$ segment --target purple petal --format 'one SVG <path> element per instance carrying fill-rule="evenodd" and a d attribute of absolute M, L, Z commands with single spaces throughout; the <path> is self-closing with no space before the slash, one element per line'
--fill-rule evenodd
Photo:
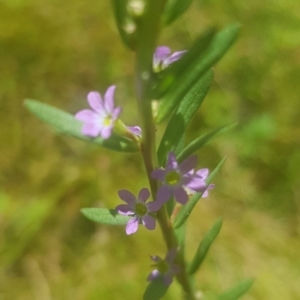
<path fill-rule="evenodd" d="M 88 102 L 91 108 L 95 110 L 98 113 L 103 111 L 104 110 L 103 103 L 101 96 L 98 92 L 90 92 L 87 97 Z"/>
<path fill-rule="evenodd" d="M 145 203 L 148 198 L 149 198 L 150 194 L 149 190 L 146 188 L 142 188 L 139 193 L 138 196 L 138 201 Z"/>
<path fill-rule="evenodd" d="M 194 177 L 189 181 L 189 183 L 185 185 L 187 187 L 195 191 L 200 192 L 206 189 L 207 186 L 204 180 L 205 179 Z"/>
<path fill-rule="evenodd" d="M 119 116 L 122 111 L 122 108 L 120 107 L 116 107 L 113 111 L 112 116 L 112 118 L 115 122 L 116 118 L 117 120 Z"/>
<path fill-rule="evenodd" d="M 209 169 L 205 168 L 198 170 L 195 175 L 196 176 L 201 178 L 205 180 L 208 176 L 209 172 Z"/>
<path fill-rule="evenodd" d="M 101 133 L 100 133 L 102 138 L 104 139 L 108 139 L 111 135 L 113 127 L 111 126 L 106 126 L 102 128 Z"/>
<path fill-rule="evenodd" d="M 172 193 L 171 194 L 172 190 L 169 186 L 166 186 L 164 185 L 160 187 L 157 193 L 156 197 L 156 201 L 157 201 L 163 204 L 168 201 L 171 197 Z"/>
<path fill-rule="evenodd" d="M 141 128 L 138 126 L 127 126 L 127 129 L 134 134 L 140 137 L 141 137 Z"/>
<path fill-rule="evenodd" d="M 172 63 L 180 59 L 187 51 L 185 50 L 181 51 L 175 52 L 173 54 L 166 59 L 164 63 L 164 67 L 166 67 Z"/>
<path fill-rule="evenodd" d="M 123 204 L 116 206 L 115 210 L 119 213 L 123 215 L 128 215 L 135 214 L 135 212 L 131 206 L 127 204 Z"/>
<path fill-rule="evenodd" d="M 181 187 L 176 187 L 174 190 L 174 194 L 175 200 L 179 203 L 183 205 L 188 201 L 188 196 L 186 192 L 183 187 L 179 186 Z"/>
<path fill-rule="evenodd" d="M 165 46 L 161 46 L 157 47 L 154 54 L 153 61 L 154 65 L 158 65 L 166 59 L 171 52 L 170 48 Z"/>
<path fill-rule="evenodd" d="M 115 85 L 111 85 L 106 91 L 104 97 L 104 106 L 107 112 L 112 113 L 114 109 L 114 94 L 116 87 Z"/>
<path fill-rule="evenodd" d="M 171 151 L 168 155 L 166 170 L 176 170 L 178 168 L 178 164 L 176 160 L 175 154 L 172 152 Z"/>
<path fill-rule="evenodd" d="M 135 218 L 130 219 L 127 224 L 126 229 L 126 234 L 129 235 L 134 233 L 138 230 L 139 220 L 138 218 L 134 217 Z"/>
<path fill-rule="evenodd" d="M 147 281 L 151 281 L 161 276 L 160 275 L 160 274 L 158 270 L 156 269 L 154 270 L 148 275 L 147 280 Z"/>
<path fill-rule="evenodd" d="M 144 215 L 142 218 L 142 222 L 145 227 L 149 230 L 154 230 L 156 226 L 156 222 L 154 218 L 152 216 L 148 215 Z"/>
<path fill-rule="evenodd" d="M 147 203 L 146 205 L 147 209 L 147 211 L 151 213 L 152 212 L 157 212 L 162 206 L 166 201 L 158 200 L 154 201 L 152 201 Z"/>
<path fill-rule="evenodd" d="M 205 191 L 202 196 L 202 198 L 206 198 L 208 195 L 208 190 L 213 189 L 215 186 L 215 184 L 210 184 Z"/>
<path fill-rule="evenodd" d="M 179 168 L 181 172 L 181 174 L 185 174 L 187 173 L 194 168 L 197 164 L 197 157 L 198 156 L 194 155 L 189 157 L 179 165 Z"/>
<path fill-rule="evenodd" d="M 93 111 L 88 109 L 84 109 L 76 113 L 75 118 L 80 121 L 87 123 L 91 123 L 91 120 L 98 118 L 98 114 Z"/>
<path fill-rule="evenodd" d="M 94 137 L 97 137 L 99 135 L 102 128 L 99 125 L 90 123 L 85 123 L 82 127 L 81 131 L 83 135 Z"/>
<path fill-rule="evenodd" d="M 163 181 L 166 173 L 166 171 L 162 169 L 158 169 L 154 170 L 151 174 L 151 177 L 157 180 L 162 181 Z"/>
<path fill-rule="evenodd" d="M 118 193 L 119 197 L 124 201 L 132 208 L 134 209 L 135 207 L 136 202 L 137 202 L 136 198 L 130 191 L 123 189 L 124 190 L 119 190 Z"/>

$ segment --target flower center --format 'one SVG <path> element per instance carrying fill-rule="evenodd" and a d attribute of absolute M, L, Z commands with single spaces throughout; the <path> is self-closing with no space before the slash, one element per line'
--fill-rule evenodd
<path fill-rule="evenodd" d="M 167 174 L 165 178 L 166 182 L 170 185 L 174 186 L 178 184 L 180 181 L 181 177 L 179 173 L 175 171 L 172 171 L 168 173 Z"/>
<path fill-rule="evenodd" d="M 141 203 L 137 203 L 135 206 L 135 211 L 136 215 L 141 216 L 143 216 L 147 214 L 147 206 L 146 208 L 145 204 Z"/>
<path fill-rule="evenodd" d="M 104 119 L 103 123 L 105 127 L 107 127 L 111 125 L 112 121 L 112 119 L 110 115 L 107 115 Z"/>

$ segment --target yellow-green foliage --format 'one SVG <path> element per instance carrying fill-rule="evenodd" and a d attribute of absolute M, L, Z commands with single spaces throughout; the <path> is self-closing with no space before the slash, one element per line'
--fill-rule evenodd
<path fill-rule="evenodd" d="M 148 232 L 142 228 L 134 236 L 126 237 L 124 228 L 100 226 L 89 221 L 80 214 L 80 208 L 89 206 L 112 207 L 118 204 L 117 189 L 126 188 L 135 193 L 146 184 L 139 155 L 115 153 L 62 136 L 58 136 L 23 108 L 23 99 L 30 97 L 74 113 L 87 106 L 86 95 L 91 90 L 105 91 L 108 85 L 117 84 L 116 103 L 125 107 L 123 116 L 127 125 L 135 125 L 139 121 L 133 110 L 133 54 L 123 47 L 117 33 L 108 1 L 0 0 L 0 244 L 0 299 L 7 300 L 35 299 L 40 300 L 56 300 L 141 299 L 150 263 L 148 254 L 164 255 L 165 249 L 159 231 Z M 207 198 L 198 204 L 188 225 L 189 232 L 187 253 L 191 258 L 202 236 L 220 215 L 224 218 L 223 227 L 197 277 L 197 284 L 207 300 L 244 278 L 256 277 L 255 284 L 244 300 L 300 300 L 299 215 L 300 184 L 299 179 L 300 156 L 299 152 L 300 40 L 300 2 L 293 0 L 239 1 L 197 0 L 185 15 L 163 33 L 161 43 L 170 45 L 175 50 L 185 49 L 202 29 L 213 25 L 224 26 L 231 22 L 239 21 L 242 25 L 242 33 L 238 42 L 216 67 L 214 83 L 201 109 L 192 123 L 188 141 L 207 130 L 235 121 L 241 122 L 235 131 L 218 138 L 199 152 L 200 167 L 214 168 L 222 156 L 228 155 L 227 162 L 215 181 L 216 187 Z M 174 283 L 165 299 L 178 299 L 178 289 Z M 161 135 L 162 130 L 159 126 L 157 134 Z"/>

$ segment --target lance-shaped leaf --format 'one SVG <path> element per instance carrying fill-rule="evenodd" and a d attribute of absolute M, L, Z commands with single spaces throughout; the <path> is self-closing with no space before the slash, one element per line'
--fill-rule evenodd
<path fill-rule="evenodd" d="M 135 46 L 136 32 L 136 25 L 134 20 L 128 9 L 128 0 L 112 0 L 113 9 L 117 26 L 119 32 L 123 42 L 127 46 L 131 49 L 134 50 Z"/>
<path fill-rule="evenodd" d="M 202 53 L 194 60 L 192 64 L 187 67 L 182 74 L 171 87 L 165 95 L 160 99 L 158 113 L 156 118 L 156 122 L 159 123 L 163 121 L 170 114 L 183 98 L 187 92 L 195 83 L 200 78 L 223 56 L 235 40 L 238 34 L 239 30 L 239 25 L 234 24 L 227 27 L 221 31 L 216 34 L 208 46 L 203 53 Z"/>
<path fill-rule="evenodd" d="M 183 14 L 188 8 L 192 2 L 194 0 L 168 0 L 168 1 L 164 10 L 163 17 L 163 21 L 165 25 L 169 25 L 170 24 Z"/>
<path fill-rule="evenodd" d="M 205 192 L 200 192 L 202 193 L 195 193 L 189 200 L 186 204 L 182 206 L 174 222 L 173 226 L 175 229 L 181 227 L 187 219 L 191 213 L 193 209 L 203 194 Z M 227 157 L 224 157 L 220 162 L 207 178 L 206 182 L 207 186 L 211 183 L 214 176 L 218 173 L 220 169 L 223 165 Z"/>
<path fill-rule="evenodd" d="M 254 282 L 254 279 L 246 279 L 248 280 L 244 280 L 237 284 L 236 286 L 229 290 L 223 293 L 216 298 L 218 300 L 235 300 L 239 299 L 250 289 Z"/>
<path fill-rule="evenodd" d="M 127 224 L 131 217 L 118 214 L 117 210 L 112 209 L 98 208 L 81 208 L 81 213 L 90 220 L 98 223 L 110 225 L 123 225 Z"/>
<path fill-rule="evenodd" d="M 125 137 L 119 136 L 114 134 L 108 139 L 103 139 L 100 137 L 95 138 L 91 138 L 82 134 L 81 131 L 82 123 L 78 120 L 72 115 L 59 109 L 43 103 L 33 100 L 25 100 L 25 106 L 34 114 L 43 121 L 62 133 L 64 133 L 84 141 L 88 141 L 93 143 L 113 150 L 125 152 L 135 152 L 139 151 L 138 146 L 131 140 Z"/>
<path fill-rule="evenodd" d="M 197 250 L 195 255 L 188 267 L 188 272 L 189 274 L 193 274 L 198 270 L 202 263 L 210 247 L 219 233 L 222 226 L 222 220 L 220 217 L 215 223 L 212 227 L 206 234 L 200 243 Z"/>
<path fill-rule="evenodd" d="M 159 277 L 155 279 L 151 281 L 150 281 L 145 291 L 143 296 L 143 300 L 158 300 L 162 298 L 168 290 L 169 286 L 165 285 L 162 279 L 162 277 Z"/>
<path fill-rule="evenodd" d="M 207 94 L 213 78 L 213 71 L 209 70 L 188 92 L 184 98 L 180 103 L 176 111 L 169 122 L 163 136 L 157 152 L 159 164 L 160 166 L 164 166 L 166 162 L 167 154 L 171 151 L 175 151 L 177 148 L 177 146 L 182 138 L 186 129 L 192 118 L 202 103 L 206 95 Z"/>
<path fill-rule="evenodd" d="M 155 87 L 153 93 L 153 99 L 160 99 L 171 87 L 175 87 L 180 82 L 180 78 L 185 71 L 192 65 L 193 65 L 195 61 L 200 55 L 204 53 L 209 46 L 216 33 L 215 29 L 211 28 L 197 38 L 192 45 L 181 58 L 174 62 L 170 65 L 164 70 L 158 74 L 157 80 L 154 84 Z"/>
<path fill-rule="evenodd" d="M 237 123 L 231 123 L 233 124 L 228 124 L 220 127 L 208 133 L 206 133 L 197 138 L 184 148 L 184 150 L 178 154 L 177 158 L 178 162 L 182 162 L 183 161 L 190 156 L 216 136 L 229 130 L 233 128 Z"/>

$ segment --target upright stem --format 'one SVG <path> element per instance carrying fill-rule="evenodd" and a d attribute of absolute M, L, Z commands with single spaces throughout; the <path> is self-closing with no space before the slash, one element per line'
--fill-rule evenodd
<path fill-rule="evenodd" d="M 155 126 L 152 113 L 151 100 L 151 86 L 153 74 L 152 67 L 153 54 L 160 29 L 161 20 L 161 16 L 166 0 L 145 0 L 145 10 L 139 21 L 137 28 L 137 38 L 136 49 L 137 53 L 136 60 L 135 81 L 137 104 L 141 122 L 142 134 L 141 150 L 153 198 L 155 198 L 158 188 L 157 181 L 151 178 L 151 174 L 158 166 L 158 162 L 156 153 L 155 134 Z M 166 211 L 165 206 L 158 211 L 157 217 L 168 249 L 178 248 L 178 242 Z M 194 294 L 186 273 L 186 266 L 183 256 L 179 254 L 178 262 L 183 271 L 178 274 L 177 279 L 181 286 L 188 300 L 195 300 Z"/>

